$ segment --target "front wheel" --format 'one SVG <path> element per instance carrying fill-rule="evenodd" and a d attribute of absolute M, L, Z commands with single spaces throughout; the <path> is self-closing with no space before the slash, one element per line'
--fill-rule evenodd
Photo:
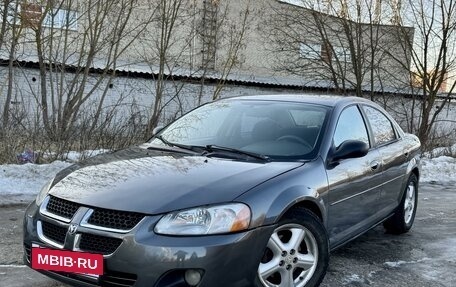
<path fill-rule="evenodd" d="M 294 209 L 288 213 L 279 223 L 277 227 L 272 234 L 265 249 L 263 256 L 258 268 L 258 286 L 271 287 L 309 287 L 318 286 L 323 279 L 328 265 L 329 257 L 329 248 L 327 235 L 324 227 L 318 217 L 310 211 L 303 209 Z"/>
<path fill-rule="evenodd" d="M 418 199 L 418 179 L 415 174 L 412 174 L 408 181 L 400 204 L 393 216 L 384 222 L 384 226 L 387 231 L 393 234 L 400 234 L 408 232 L 411 228 L 414 222 L 417 207 Z"/>

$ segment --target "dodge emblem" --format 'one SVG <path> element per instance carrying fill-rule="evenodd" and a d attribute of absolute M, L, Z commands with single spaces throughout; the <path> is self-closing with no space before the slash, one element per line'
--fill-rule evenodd
<path fill-rule="evenodd" d="M 78 225 L 76 224 L 71 224 L 69 227 L 69 234 L 73 235 L 74 234 L 76 233 Z"/>

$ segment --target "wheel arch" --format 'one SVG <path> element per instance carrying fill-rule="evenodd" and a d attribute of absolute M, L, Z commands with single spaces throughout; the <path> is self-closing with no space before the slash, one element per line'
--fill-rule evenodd
<path fill-rule="evenodd" d="M 407 166 L 406 173 L 409 177 L 412 174 L 414 174 L 417 178 L 419 181 L 420 173 L 419 169 L 420 167 L 420 160 L 418 156 L 413 156 L 415 157 L 411 158 Z M 409 178 L 404 179 L 407 181 L 408 179 Z"/>
<path fill-rule="evenodd" d="M 417 178 L 419 182 L 420 176 L 420 172 L 417 166 L 415 166 L 412 170 L 412 174 L 414 174 Z"/>
<path fill-rule="evenodd" d="M 305 199 L 292 205 L 281 215 L 281 217 L 285 216 L 290 212 L 295 209 L 305 209 L 310 211 L 316 215 L 323 223 L 324 221 L 323 215 L 322 211 L 317 203 L 308 199 Z"/>
<path fill-rule="evenodd" d="M 298 209 L 302 209 L 307 210 L 315 214 L 326 228 L 326 222 L 327 218 L 326 211 L 322 198 L 315 197 L 309 196 L 304 196 L 306 197 L 299 198 L 293 201 L 289 202 L 287 206 L 283 210 L 276 218 L 275 221 L 276 223 L 286 216 L 294 210 Z"/>
<path fill-rule="evenodd" d="M 265 226 L 278 223 L 287 213 L 296 208 L 309 210 L 318 217 L 322 224 L 326 227 L 327 219 L 327 211 L 325 203 L 327 196 L 327 189 L 313 188 L 309 186 L 295 185 L 278 192 L 274 189 L 271 189 L 271 192 L 267 192 L 268 196 L 249 198 L 248 203 L 252 203 L 253 219 L 253 227 L 258 226 Z"/>

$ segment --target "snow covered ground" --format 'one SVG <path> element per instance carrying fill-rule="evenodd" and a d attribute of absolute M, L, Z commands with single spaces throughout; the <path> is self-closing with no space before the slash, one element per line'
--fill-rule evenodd
<path fill-rule="evenodd" d="M 4 165 L 0 165 L 0 205 L 19 203 L 31 202 L 42 186 L 60 170 L 68 166 L 82 155 L 71 151 L 69 158 L 69 162 L 57 161 L 47 164 L 30 164 L 18 165 L 14 164 Z M 425 156 L 422 160 L 421 182 L 441 184 L 456 184 L 456 158 L 445 156 L 441 156 L 434 158 L 428 158 Z M 92 155 L 100 152 L 91 151 Z M 436 156 L 435 151 L 432 156 Z M 454 148 L 456 151 L 456 144 Z"/>
<path fill-rule="evenodd" d="M 109 150 L 89 150 L 82 153 L 71 151 L 66 156 L 68 161 L 55 161 L 49 164 L 16 164 L 0 165 L 0 205 L 29 202 L 33 200 L 43 185 L 55 175 L 59 171 L 69 166 L 80 159 L 107 152 Z"/>
<path fill-rule="evenodd" d="M 422 172 L 420 181 L 423 182 L 438 183 L 443 184 L 456 183 L 456 158 L 445 156 L 435 158 L 431 159 L 422 159 Z"/>
<path fill-rule="evenodd" d="M 456 144 L 452 145 L 454 146 L 443 148 L 437 148 L 429 152 L 424 154 L 421 162 L 422 164 L 421 176 L 420 181 L 423 182 L 436 183 L 447 184 L 456 183 L 456 158 L 448 156 L 446 155 L 456 155 Z"/>
<path fill-rule="evenodd" d="M 7 165 L 0 165 L 0 205 L 31 201 L 45 183 L 49 180 L 60 170 L 70 165 L 68 162 L 56 161 L 49 164 L 29 164 L 17 165 L 13 164 Z"/>

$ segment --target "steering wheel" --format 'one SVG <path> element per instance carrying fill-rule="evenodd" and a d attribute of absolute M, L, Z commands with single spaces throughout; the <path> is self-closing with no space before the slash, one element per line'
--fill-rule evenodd
<path fill-rule="evenodd" d="M 312 150 L 313 147 L 307 142 L 303 139 L 297 136 L 293 135 L 285 135 L 278 138 L 277 141 L 290 141 L 299 143 L 305 146 L 309 149 Z"/>

